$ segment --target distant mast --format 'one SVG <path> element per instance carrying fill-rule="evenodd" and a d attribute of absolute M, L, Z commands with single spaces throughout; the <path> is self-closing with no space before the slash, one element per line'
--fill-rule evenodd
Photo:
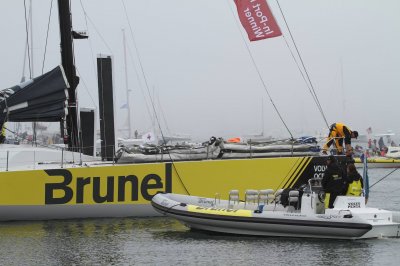
<path fill-rule="evenodd" d="M 68 112 L 66 124 L 67 136 L 62 132 L 64 135 L 64 143 L 67 144 L 70 149 L 75 150 L 80 150 L 80 145 L 78 131 L 77 112 L 76 89 L 80 79 L 76 75 L 76 70 L 74 65 L 73 50 L 72 28 L 70 6 L 70 0 L 58 0 L 59 22 L 60 29 L 61 51 L 62 66 L 63 66 L 70 87 L 68 90 L 69 94 L 68 105 Z"/>
<path fill-rule="evenodd" d="M 126 94 L 127 113 L 128 127 L 128 139 L 132 138 L 131 120 L 130 111 L 131 113 L 130 107 L 130 103 L 129 92 L 130 92 L 128 84 L 127 64 L 126 43 L 125 32 L 123 28 L 122 30 L 123 36 L 124 60 L 125 76 Z"/>
<path fill-rule="evenodd" d="M 342 114 L 343 116 L 342 121 L 347 121 L 346 112 L 346 98 L 345 91 L 344 76 L 343 65 L 343 61 L 341 57 L 340 60 L 340 80 L 341 84 L 342 98 Z"/>

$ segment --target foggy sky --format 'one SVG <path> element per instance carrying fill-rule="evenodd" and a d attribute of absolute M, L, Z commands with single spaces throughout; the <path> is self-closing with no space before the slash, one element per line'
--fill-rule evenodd
<path fill-rule="evenodd" d="M 144 133 L 152 130 L 152 108 L 149 99 L 150 94 L 157 109 L 158 117 L 164 133 L 187 134 L 199 139 L 206 139 L 212 136 L 229 137 L 261 133 L 263 126 L 265 134 L 280 137 L 289 137 L 288 133 L 275 112 L 258 76 L 241 36 L 243 29 L 238 27 L 233 1 L 223 0 L 124 0 L 142 65 L 147 80 L 148 88 L 142 74 L 130 29 L 121 0 L 72 0 L 72 17 L 74 30 L 88 30 L 90 40 L 75 40 L 75 60 L 81 82 L 78 88 L 79 107 L 98 107 L 96 70 L 95 61 L 98 54 L 113 55 L 116 122 L 118 128 L 126 128 L 127 120 L 126 109 L 119 109 L 126 101 L 122 29 L 125 29 L 128 49 L 128 80 L 130 91 L 131 118 L 132 128 Z M 398 110 L 400 95 L 400 1 L 342 0 L 329 1 L 313 0 L 279 0 L 285 16 L 308 71 L 329 124 L 339 120 L 363 134 L 370 125 L 376 134 L 392 130 L 399 135 Z M 246 39 L 248 45 L 275 104 L 294 136 L 327 132 L 327 127 L 286 46 L 284 38 L 291 44 L 291 39 L 276 2 L 272 0 L 269 4 L 285 37 L 279 37 L 251 43 Z M 1 0 L 0 11 L 0 30 L 2 37 L 0 53 L 0 89 L 18 84 L 21 79 L 26 39 L 24 12 L 24 2 L 20 0 Z M 51 0 L 33 0 L 33 30 L 34 76 L 41 74 L 50 4 Z M 49 71 L 61 62 L 60 58 L 57 1 L 54 0 L 44 72 Z M 24 74 L 29 77 L 29 71 L 27 66 Z M 86 24 L 82 3 L 87 15 Z"/>

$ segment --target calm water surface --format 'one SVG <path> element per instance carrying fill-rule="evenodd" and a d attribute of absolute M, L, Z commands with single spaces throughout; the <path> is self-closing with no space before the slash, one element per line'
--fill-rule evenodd
<path fill-rule="evenodd" d="M 314 240 L 290 238 L 248 237 L 210 234 L 192 231 L 174 220 L 166 218 L 136 219 L 125 218 L 121 219 L 100 219 L 34 222 L 16 222 L 0 223 L 0 265 L 160 265 L 260 265 L 275 264 L 300 265 L 400 265 L 400 239 L 381 239 L 352 241 L 336 240 Z M 372 188 L 368 206 L 400 211 L 400 169 Z M 394 169 L 370 169 L 371 185 Z"/>

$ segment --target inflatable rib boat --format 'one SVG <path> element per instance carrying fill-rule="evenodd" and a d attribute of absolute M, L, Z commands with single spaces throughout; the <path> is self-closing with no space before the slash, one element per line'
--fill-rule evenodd
<path fill-rule="evenodd" d="M 239 194 L 237 190 L 231 190 L 228 200 L 219 200 L 218 195 L 215 199 L 167 193 L 158 194 L 152 198 L 152 206 L 161 213 L 178 220 L 190 228 L 215 232 L 248 235 L 298 237 L 344 239 L 355 239 L 389 237 L 399 237 L 400 231 L 400 213 L 374 208 L 366 208 L 364 197 L 337 196 L 333 209 L 325 209 L 323 193 L 319 186 L 310 186 L 301 191 L 295 190 L 289 192 L 284 205 L 282 190 L 276 193 L 272 190 L 246 190 L 244 202 L 239 200 Z"/>

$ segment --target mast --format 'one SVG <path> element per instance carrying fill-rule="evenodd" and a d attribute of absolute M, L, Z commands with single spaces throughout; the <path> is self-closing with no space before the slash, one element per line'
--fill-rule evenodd
<path fill-rule="evenodd" d="M 34 52 L 33 43 L 34 45 L 33 38 L 33 6 L 32 0 L 30 0 L 29 16 L 30 28 L 30 40 L 31 44 L 30 49 L 30 56 L 31 58 L 30 63 L 30 67 L 31 71 L 30 74 L 30 79 L 32 79 L 35 77 L 34 72 Z M 32 146 L 36 146 L 37 148 L 37 134 L 36 127 L 37 125 L 36 121 L 33 121 L 32 124 Z"/>
<path fill-rule="evenodd" d="M 70 0 L 58 0 L 59 22 L 60 29 L 61 51 L 62 66 L 63 66 L 70 87 L 68 90 L 69 94 L 68 105 L 68 112 L 66 126 L 67 136 L 62 132 L 64 135 L 64 143 L 67 144 L 70 149 L 75 150 L 79 150 L 80 145 L 79 144 L 78 130 L 77 113 L 76 88 L 79 82 L 79 77 L 76 76 L 76 70 L 74 64 L 73 49 L 72 26 L 70 8 Z"/>
<path fill-rule="evenodd" d="M 34 57 L 33 50 L 34 52 L 33 43 L 33 16 L 32 0 L 30 0 L 29 18 L 30 22 L 30 31 L 31 47 L 31 74 L 30 78 L 32 79 L 34 76 Z"/>
<path fill-rule="evenodd" d="M 34 60 L 33 37 L 33 13 L 32 0 L 30 0 L 29 18 L 30 22 L 30 26 L 31 48 L 31 54 L 30 52 L 31 58 L 31 74 L 30 79 L 34 78 Z M 37 133 L 36 129 L 37 124 L 35 120 L 33 123 L 32 121 L 32 137 L 33 135 L 32 142 L 32 146 L 36 146 L 37 148 Z"/>
<path fill-rule="evenodd" d="M 341 84 L 342 98 L 342 104 L 343 120 L 341 121 L 347 121 L 346 118 L 346 99 L 345 92 L 344 79 L 343 62 L 342 58 L 340 58 L 340 80 Z"/>
<path fill-rule="evenodd" d="M 127 65 L 126 44 L 125 32 L 122 28 L 123 38 L 124 56 L 125 77 L 126 92 L 127 110 L 128 129 L 128 138 L 129 140 L 132 136 L 131 121 L 130 111 L 131 112 L 130 108 L 129 93 L 130 91 L 128 85 Z"/>
<path fill-rule="evenodd" d="M 264 110 L 263 99 L 261 99 L 261 104 L 262 102 L 261 108 L 262 106 L 261 110 L 262 108 L 261 115 L 261 119 L 262 129 L 261 134 L 263 138 L 264 136 L 264 129 L 265 125 L 264 124 Z"/>

